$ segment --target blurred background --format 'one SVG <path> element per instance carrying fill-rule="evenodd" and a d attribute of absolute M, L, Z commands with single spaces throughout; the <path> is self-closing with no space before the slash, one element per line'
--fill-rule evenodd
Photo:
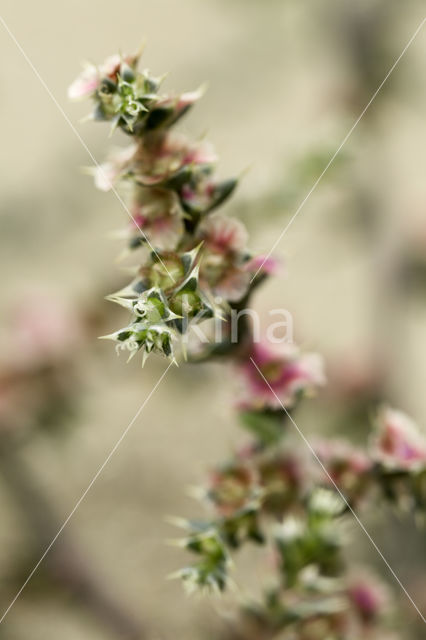
<path fill-rule="evenodd" d="M 165 362 L 153 357 L 142 371 L 137 358 L 127 366 L 98 335 L 111 331 L 125 316 L 102 298 L 127 281 L 115 261 L 119 248 L 109 235 L 127 220 L 114 194 L 98 192 L 81 168 L 92 164 L 89 156 L 4 27 L 0 25 L 2 134 L 0 228 L 1 294 L 0 363 L 0 599 L 3 612 L 164 370 Z M 159 75 L 168 70 L 167 89 L 191 90 L 208 81 L 208 93 L 180 127 L 195 138 L 205 133 L 219 152 L 223 177 L 247 171 L 226 211 L 246 221 L 255 253 L 267 253 L 425 16 L 422 0 L 323 0 L 320 4 L 298 0 L 163 0 L 120 3 L 40 0 L 36 3 L 2 0 L 1 16 L 97 160 L 102 162 L 114 140 L 108 139 L 108 127 L 80 122 L 90 108 L 85 103 L 68 103 L 65 92 L 85 59 L 98 62 L 118 50 L 133 51 L 147 39 L 142 65 Z M 269 309 L 283 307 L 293 314 L 296 340 L 304 347 L 322 352 L 326 359 L 330 384 L 322 397 L 303 405 L 296 421 L 307 435 L 336 433 L 362 443 L 369 437 L 368 421 L 376 401 L 388 401 L 426 425 L 426 155 L 426 93 L 425 76 L 426 32 L 423 28 L 274 252 L 285 263 L 285 272 L 259 290 L 254 304 L 267 325 Z M 172 368 L 0 627 L 1 639 L 56 640 L 138 638 L 142 628 L 152 640 L 215 638 L 220 629 L 217 600 L 186 598 L 179 583 L 165 578 L 184 563 L 182 552 L 165 544 L 177 534 L 164 516 L 201 516 L 204 509 L 187 494 L 187 487 L 201 482 L 207 469 L 225 456 L 240 437 L 232 412 L 232 374 L 217 364 Z M 409 514 L 401 520 L 385 509 L 363 516 L 376 541 L 421 609 L 426 610 L 425 545 Z M 418 616 L 362 533 L 354 527 L 351 553 L 383 574 L 400 604 L 403 638 L 424 638 Z"/>

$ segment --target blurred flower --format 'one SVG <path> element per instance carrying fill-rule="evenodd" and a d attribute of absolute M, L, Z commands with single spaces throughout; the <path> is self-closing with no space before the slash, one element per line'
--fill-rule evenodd
<path fill-rule="evenodd" d="M 220 214 L 216 214 L 207 218 L 200 226 L 199 232 L 205 247 L 211 251 L 225 255 L 244 250 L 246 247 L 248 239 L 248 233 L 243 223 L 239 220 L 235 218 L 230 218 Z"/>
<path fill-rule="evenodd" d="M 374 576 L 367 572 L 363 572 L 349 579 L 347 589 L 347 595 L 358 616 L 364 624 L 368 624 L 376 622 L 383 614 L 389 604 L 389 595 L 387 590 L 383 584 Z"/>
<path fill-rule="evenodd" d="M 257 476 L 253 467 L 239 462 L 233 462 L 211 472 L 208 493 L 208 497 L 213 503 L 220 514 L 227 517 L 232 515 L 236 512 L 248 505 L 255 495 L 257 486 Z"/>
<path fill-rule="evenodd" d="M 369 457 L 361 450 L 354 447 L 345 441 L 339 440 L 326 440 L 316 443 L 314 446 L 315 451 L 330 476 L 347 500 L 351 503 L 361 498 L 365 493 L 371 484 L 371 480 L 370 471 L 372 470 L 373 464 Z M 322 470 L 319 470 L 322 480 L 324 475 Z"/>
<path fill-rule="evenodd" d="M 260 479 L 259 481 L 264 493 L 262 504 L 264 509 L 277 515 L 282 516 L 289 507 L 299 501 L 304 488 L 304 484 L 305 470 L 304 471 L 302 460 L 294 456 L 287 454 L 279 454 L 272 457 L 269 456 L 261 461 L 258 466 Z"/>
<path fill-rule="evenodd" d="M 83 336 L 82 323 L 73 308 L 41 291 L 32 290 L 23 296 L 19 303 L 13 311 L 10 326 L 5 328 L 5 341 L 1 346 L 2 360 L 0 367 L 0 424 L 2 429 L 17 430 L 32 429 L 36 424 L 45 427 L 53 425 L 56 429 L 63 418 L 71 413 L 71 406 L 76 380 L 73 373 L 76 359 Z"/>
<path fill-rule="evenodd" d="M 16 307 L 13 317 L 13 327 L 9 335 L 9 342 L 14 352 L 14 360 L 15 364 L 25 363 L 25 365 L 43 362 L 56 361 L 68 356 L 74 349 L 81 338 L 81 325 L 74 310 L 63 302 L 40 292 L 34 291 L 26 294 L 23 301 Z"/>
<path fill-rule="evenodd" d="M 131 248 L 135 248 L 148 239 L 152 246 L 161 250 L 172 251 L 176 249 L 184 231 L 182 213 L 178 200 L 174 194 L 165 190 L 159 190 L 154 193 L 142 190 L 139 201 L 135 202 L 131 211 L 133 218 L 127 233 Z"/>
<path fill-rule="evenodd" d="M 301 354 L 295 345 L 284 344 L 271 346 L 265 343 L 253 344 L 251 357 L 258 368 L 260 372 L 249 358 L 237 366 L 244 384 L 243 395 L 240 406 L 246 408 L 267 406 L 275 408 L 280 408 L 281 404 L 285 407 L 292 407 L 299 393 L 312 393 L 320 386 L 326 383 L 323 368 L 323 361 L 320 355 L 313 353 Z"/>
<path fill-rule="evenodd" d="M 98 166 L 93 170 L 95 182 L 95 186 L 102 191 L 109 191 L 114 186 L 118 179 L 122 178 L 130 169 L 132 159 L 136 152 L 136 145 L 129 145 L 128 147 L 115 151 L 106 162 Z"/>
<path fill-rule="evenodd" d="M 391 468 L 398 468 L 408 470 L 415 470 L 419 468 L 423 468 L 426 464 L 426 439 L 424 434 L 420 432 L 419 428 L 410 418 L 400 411 L 385 407 L 379 414 L 377 422 L 377 431 L 373 446 L 373 455 L 376 460 Z"/>
<path fill-rule="evenodd" d="M 150 186 L 166 182 L 186 167 L 188 174 L 185 178 L 189 178 L 191 171 L 207 165 L 213 165 L 217 159 L 212 147 L 207 143 L 202 142 L 194 143 L 190 142 L 187 137 L 182 134 L 171 133 L 167 133 L 147 138 L 144 144 L 139 144 L 133 160 L 132 171 L 136 181 L 145 186 Z"/>
<path fill-rule="evenodd" d="M 189 179 L 191 172 L 197 170 L 205 165 L 212 165 L 216 160 L 216 156 L 210 146 L 206 143 L 192 143 L 182 134 L 168 133 L 159 135 L 154 135 L 143 142 L 134 144 L 111 155 L 110 159 L 95 170 L 95 183 L 98 188 L 105 191 L 109 190 L 118 180 L 126 177 L 145 187 L 160 185 L 169 181 L 177 174 L 186 168 L 189 174 L 183 178 Z"/>

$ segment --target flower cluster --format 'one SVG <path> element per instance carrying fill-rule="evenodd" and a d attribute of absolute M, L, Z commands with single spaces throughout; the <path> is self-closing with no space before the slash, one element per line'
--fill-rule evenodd
<path fill-rule="evenodd" d="M 266 407 L 271 409 L 290 408 L 300 396 L 313 394 L 319 387 L 325 384 L 325 377 L 322 357 L 315 353 L 301 354 L 294 344 L 269 345 L 266 343 L 254 344 L 248 359 L 239 363 L 238 368 L 242 381 L 242 396 L 241 405 L 248 409 L 262 409 Z"/>
<path fill-rule="evenodd" d="M 377 633 L 389 607 L 389 595 L 380 581 L 366 572 L 345 576 L 343 550 L 346 541 L 342 519 L 343 507 L 334 494 L 327 491 L 315 491 L 310 495 L 304 516 L 287 518 L 275 528 L 273 540 L 279 573 L 277 583 L 266 592 L 262 602 L 248 604 L 244 611 L 244 622 L 248 638 L 270 637 L 295 638 L 306 640 L 350 639 L 356 640 L 364 633 L 370 638 L 378 638 Z"/>
<path fill-rule="evenodd" d="M 215 171 L 217 158 L 211 146 L 203 141 L 194 142 L 171 129 L 202 95 L 202 90 L 176 95 L 159 94 L 162 78 L 153 78 L 148 71 L 138 71 L 139 55 L 115 55 L 99 66 L 89 65 L 69 88 L 70 98 L 90 97 L 94 103 L 93 120 L 110 122 L 114 129 L 120 129 L 133 140 L 128 148 L 118 150 L 94 170 L 96 184 L 102 191 L 126 186 L 127 207 L 131 220 L 123 233 L 127 246 L 127 252 L 141 251 L 137 275 L 130 285 L 109 298 L 131 311 L 131 319 L 127 326 L 107 336 L 118 342 L 118 348 L 128 350 L 131 356 L 142 349 L 146 357 L 152 350 L 173 358 L 173 345 L 182 333 L 186 332 L 191 322 L 196 324 L 207 318 L 225 316 L 271 268 L 270 259 L 258 275 L 259 262 L 247 249 L 248 234 L 242 222 L 213 212 L 230 196 L 237 184 L 237 179 L 218 180 Z"/>
<path fill-rule="evenodd" d="M 426 438 L 421 432 L 418 426 L 407 416 L 402 412 L 386 407 L 379 414 L 377 422 L 377 431 L 374 443 L 374 454 L 377 461 L 387 468 L 391 469 L 413 471 L 423 469 L 426 463 Z"/>
<path fill-rule="evenodd" d="M 333 440 L 329 439 L 320 441 L 315 444 L 315 452 L 323 467 L 318 470 L 318 481 L 329 480 L 330 485 L 335 485 L 340 489 L 347 500 L 351 505 L 355 505 L 366 496 L 371 489 L 374 481 L 374 463 L 371 457 L 364 450 L 355 447 L 343 440 Z M 324 467 L 328 475 L 324 477 L 324 473 L 323 469 Z"/>
<path fill-rule="evenodd" d="M 179 520 L 187 535 L 178 543 L 196 556 L 195 563 L 177 572 L 188 589 L 224 590 L 229 582 L 232 554 L 247 542 L 269 547 L 273 560 L 273 583 L 260 601 L 244 606 L 235 638 L 275 638 L 308 640 L 358 640 L 363 634 L 375 639 L 389 600 L 383 587 L 368 574 L 351 574 L 345 554 L 347 522 L 352 510 L 374 499 L 426 513 L 426 437 L 404 414 L 388 408 L 381 409 L 370 444 L 360 449 L 342 440 L 316 441 L 312 450 L 318 466 L 308 463 L 289 435 L 296 425 L 292 416 L 303 398 L 312 396 L 326 383 L 322 358 L 316 353 L 302 353 L 294 344 L 273 345 L 255 341 L 253 327 L 243 314 L 237 344 L 232 344 L 232 312 L 246 309 L 255 288 L 277 269 L 274 259 L 251 255 L 247 248 L 248 235 L 243 223 L 214 211 L 233 193 L 237 179 L 219 181 L 215 173 L 216 157 L 211 147 L 203 141 L 193 142 L 171 129 L 200 97 L 202 90 L 174 96 L 159 94 L 162 79 L 137 70 L 138 56 L 114 56 L 99 67 L 90 64 L 70 88 L 70 97 L 91 97 L 94 103 L 93 119 L 107 121 L 133 139 L 130 146 L 111 155 L 105 164 L 95 170 L 95 184 L 104 191 L 125 185 L 131 221 L 121 235 L 126 243 L 125 253 L 140 256 L 132 282 L 108 298 L 130 312 L 129 324 L 107 337 L 117 342 L 117 350 L 127 350 L 130 358 L 142 349 L 144 361 L 153 350 L 174 359 L 174 343 L 189 330 L 190 324 L 218 317 L 224 328 L 222 341 L 202 352 L 194 361 L 224 354 L 234 359 L 233 366 L 241 387 L 236 406 L 240 422 L 252 438 L 225 463 L 213 468 L 201 494 L 212 516 L 204 521 Z"/>
<path fill-rule="evenodd" d="M 348 519 L 352 517 L 349 507 L 363 507 L 374 499 L 405 506 L 424 515 L 426 508 L 426 463 L 424 456 L 426 437 L 405 415 L 389 408 L 380 411 L 372 437 L 367 448 L 358 448 L 342 440 L 323 440 L 315 443 L 314 452 L 323 467 L 313 467 L 289 441 L 291 421 L 289 412 L 266 406 L 249 412 L 242 406 L 242 424 L 255 437 L 226 463 L 211 471 L 202 496 L 213 512 L 212 518 L 203 523 L 183 522 L 189 534 L 181 543 L 190 551 L 196 550 L 201 560 L 177 573 L 190 588 L 196 586 L 223 590 L 228 585 L 231 553 L 247 542 L 263 545 L 272 541 L 275 571 L 275 585 L 266 589 L 262 601 L 244 606 L 242 623 L 248 638 L 269 637 L 268 633 L 289 632 L 289 638 L 356 638 L 366 630 L 375 639 L 389 603 L 387 593 L 381 583 L 365 572 L 356 574 L 348 570 L 344 552 Z M 220 557 L 205 547 L 201 550 L 197 544 L 202 528 L 222 550 Z"/>

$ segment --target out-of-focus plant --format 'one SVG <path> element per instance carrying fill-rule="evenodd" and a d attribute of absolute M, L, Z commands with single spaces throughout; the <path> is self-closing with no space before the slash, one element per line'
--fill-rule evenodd
<path fill-rule="evenodd" d="M 211 518 L 199 521 L 179 521 L 188 532 L 180 545 L 195 555 L 197 561 L 177 573 L 189 590 L 224 591 L 229 584 L 234 550 L 249 543 L 267 547 L 273 560 L 272 582 L 261 600 L 245 606 L 238 624 L 229 631 L 234 639 L 298 638 L 302 640 L 331 640 L 381 637 L 381 623 L 388 610 L 387 592 L 373 576 L 352 570 L 347 551 L 347 526 L 353 510 L 387 500 L 397 508 L 408 509 L 423 517 L 426 506 L 426 438 L 404 414 L 386 407 L 380 409 L 369 445 L 357 449 L 345 441 L 322 440 L 314 443 L 315 461 L 307 461 L 289 439 L 289 430 L 296 426 L 291 415 L 304 397 L 314 394 L 325 382 L 322 359 L 316 354 L 301 353 L 293 344 L 275 345 L 256 341 L 246 312 L 254 289 L 277 269 L 275 261 L 252 256 L 247 249 L 248 234 L 241 222 L 214 212 L 234 190 L 237 180 L 218 181 L 214 173 L 215 155 L 207 143 L 193 143 L 171 129 L 201 95 L 201 91 L 175 96 L 159 94 L 161 80 L 137 69 L 138 56 L 114 56 L 99 67 L 89 66 L 70 88 L 71 97 L 90 96 L 94 103 L 93 119 L 108 122 L 132 138 L 132 146 L 117 153 L 95 172 L 96 185 L 104 190 L 124 186 L 132 222 L 125 231 L 128 252 L 141 252 L 132 283 L 109 298 L 126 308 L 132 314 L 129 323 L 109 336 L 132 356 L 141 349 L 145 358 L 152 350 L 176 360 L 180 343 L 182 355 L 196 362 L 227 356 L 241 382 L 237 411 L 242 425 L 251 435 L 251 441 L 211 473 L 202 495 L 212 510 Z M 221 327 L 219 340 L 193 348 L 184 337 L 190 327 L 214 318 Z M 238 316 L 237 331 L 232 330 L 236 311 Z"/>
<path fill-rule="evenodd" d="M 52 433 L 58 433 L 65 424 L 67 417 L 71 417 L 74 409 L 76 390 L 78 386 L 76 370 L 76 352 L 82 347 L 84 328 L 81 319 L 75 311 L 66 304 L 40 291 L 33 290 L 22 295 L 20 302 L 12 312 L 10 327 L 4 327 L 4 336 L 0 369 L 0 419 L 1 431 L 16 439 L 30 435 L 36 427 L 43 429 L 50 429 Z"/>
<path fill-rule="evenodd" d="M 82 361 L 89 337 L 93 338 L 93 326 L 103 326 L 101 315 L 62 300 L 39 289 L 33 288 L 19 296 L 19 302 L 9 311 L 10 321 L 2 326 L 0 372 L 0 484 L 13 496 L 13 505 L 19 510 L 29 535 L 26 545 L 19 550 L 19 556 L 26 562 L 15 561 L 7 574 L 5 584 L 19 590 L 28 574 L 28 564 L 34 566 L 39 560 L 42 553 L 55 542 L 54 548 L 43 565 L 44 575 L 38 582 L 46 599 L 56 596 L 59 588 L 65 593 L 70 593 L 104 625 L 118 637 L 133 640 L 144 638 L 143 626 L 117 600 L 100 580 L 69 532 L 62 532 L 64 517 L 56 512 L 56 508 L 28 462 L 25 452 L 41 433 L 53 437 L 69 435 L 81 408 L 80 397 L 83 373 Z"/>

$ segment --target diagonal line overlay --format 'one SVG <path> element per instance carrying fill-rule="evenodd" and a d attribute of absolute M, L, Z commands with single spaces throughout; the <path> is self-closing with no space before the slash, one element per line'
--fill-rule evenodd
<path fill-rule="evenodd" d="M 134 416 L 101 465 L 65 520 L 43 553 L 38 561 L 29 574 L 25 581 L 12 600 L 0 618 L 0 624 L 1 624 L 35 573 L 73 516 L 108 463 L 130 430 L 146 405 L 166 375 L 174 361 L 171 361 L 154 386 Z"/>

